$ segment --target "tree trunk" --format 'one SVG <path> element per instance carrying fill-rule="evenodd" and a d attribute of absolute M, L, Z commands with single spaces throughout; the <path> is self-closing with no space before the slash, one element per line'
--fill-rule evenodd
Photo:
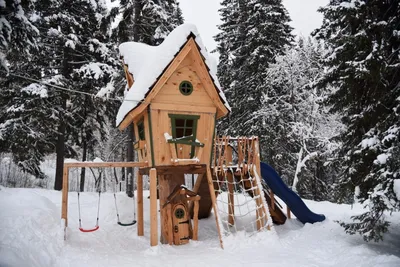
<path fill-rule="evenodd" d="M 122 167 L 121 170 L 121 181 L 119 190 L 121 193 L 122 189 L 122 182 L 126 181 L 126 176 L 125 167 Z M 124 162 L 125 160 L 125 149 L 122 149 L 121 157 L 121 161 Z"/>
<path fill-rule="evenodd" d="M 303 149 L 303 147 L 302 146 L 298 154 L 298 160 L 295 173 L 293 182 L 292 186 L 292 190 L 295 192 L 297 192 L 297 188 L 298 178 L 298 174 L 300 173 L 302 161 Z"/>
<path fill-rule="evenodd" d="M 56 168 L 55 181 L 54 190 L 62 190 L 63 178 L 63 174 L 65 146 L 65 139 L 66 123 L 64 114 L 66 110 L 67 99 L 67 95 L 62 93 L 60 97 L 61 99 L 61 105 L 62 109 L 60 113 L 59 118 L 58 135 L 56 143 Z M 62 72 L 63 76 L 68 79 L 72 71 L 70 64 L 68 62 L 70 55 L 70 47 L 64 47 L 63 61 L 63 65 Z"/>
<path fill-rule="evenodd" d="M 133 122 L 128 128 L 128 135 L 127 154 L 127 160 L 128 162 L 132 162 L 135 160 L 134 157 L 133 140 L 134 142 L 134 133 Z M 133 197 L 133 176 L 134 172 L 132 167 L 128 167 L 127 170 L 126 188 L 126 192 L 129 197 Z"/>
<path fill-rule="evenodd" d="M 85 174 L 86 168 L 84 167 L 81 168 L 80 179 L 80 192 L 82 192 L 84 191 L 85 181 Z M 83 143 L 82 160 L 83 162 L 87 160 L 87 140 L 85 139 L 83 139 Z"/>
<path fill-rule="evenodd" d="M 60 124 L 58 128 L 58 135 L 56 145 L 56 167 L 55 180 L 54 189 L 59 191 L 62 190 L 63 178 L 64 157 L 65 139 L 65 132 L 66 126 L 64 118 L 60 118 Z M 66 108 L 66 99 L 67 98 L 63 97 L 62 102 L 62 107 L 64 111 Z"/>
<path fill-rule="evenodd" d="M 143 4 L 139 1 L 135 1 L 134 11 L 135 13 L 134 19 L 133 34 L 133 41 L 139 41 L 139 28 L 141 16 L 141 12 L 143 7 Z M 132 162 L 136 159 L 134 159 L 134 154 L 133 143 L 135 138 L 134 135 L 134 129 L 133 122 L 128 128 L 128 139 L 127 156 L 127 160 L 128 162 Z M 129 197 L 133 197 L 133 185 L 134 175 L 133 168 L 127 168 L 126 191 L 126 192 Z"/>

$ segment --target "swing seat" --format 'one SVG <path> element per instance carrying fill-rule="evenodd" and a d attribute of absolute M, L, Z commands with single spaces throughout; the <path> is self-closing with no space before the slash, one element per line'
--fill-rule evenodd
<path fill-rule="evenodd" d="M 136 222 L 138 221 L 134 220 L 130 223 L 126 223 L 118 222 L 117 221 L 118 225 L 123 226 L 131 226 L 135 224 L 136 224 Z"/>
<path fill-rule="evenodd" d="M 79 229 L 81 232 L 85 232 L 85 233 L 97 231 L 99 228 L 99 226 L 94 227 L 96 228 L 90 229 L 84 229 L 80 227 Z"/>

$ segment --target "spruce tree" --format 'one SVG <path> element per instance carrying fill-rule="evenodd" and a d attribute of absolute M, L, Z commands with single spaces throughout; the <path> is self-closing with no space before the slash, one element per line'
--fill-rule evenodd
<path fill-rule="evenodd" d="M 141 42 L 150 45 L 159 45 L 172 30 L 183 23 L 182 13 L 177 0 L 154 1 L 150 0 L 120 0 L 120 6 L 115 8 L 110 12 L 114 16 L 119 13 L 122 14 L 123 19 L 118 24 L 113 33 L 114 38 L 119 43 L 130 41 Z M 128 137 L 126 144 L 127 150 L 126 161 L 134 161 L 134 153 L 132 144 L 135 138 L 132 124 L 125 130 Z M 128 168 L 127 172 L 126 189 L 128 196 L 133 196 L 133 168 Z M 121 82 L 119 86 L 121 94 L 126 88 L 126 82 Z M 119 81 L 125 81 L 124 74 L 121 67 Z"/>
<path fill-rule="evenodd" d="M 34 1 L 6 0 L 8 1 L 0 1 L 0 71 L 8 71 L 8 64 L 6 60 L 6 57 L 10 50 L 15 51 L 16 50 L 28 57 L 36 47 L 36 39 L 39 33 L 38 29 L 31 23 L 29 16 L 33 14 L 32 6 Z"/>
<path fill-rule="evenodd" d="M 293 38 L 289 24 L 290 19 L 286 10 L 283 5 L 281 0 L 254 0 L 250 1 L 238 0 L 222 1 L 221 15 L 223 23 L 219 26 L 222 33 L 216 36 L 216 40 L 219 44 L 218 49 L 224 60 L 219 63 L 219 72 L 227 93 L 227 97 L 232 109 L 231 115 L 220 125 L 220 131 L 227 132 L 232 135 L 260 135 L 261 121 L 254 116 L 261 107 L 261 97 L 265 87 L 266 75 L 269 65 L 275 61 L 275 57 L 284 53 L 285 47 L 291 44 Z M 223 74 L 223 70 L 229 70 L 228 74 Z"/>
<path fill-rule="evenodd" d="M 316 88 L 316 82 L 324 73 L 321 58 L 323 51 L 322 47 L 315 40 L 299 38 L 296 46 L 288 49 L 285 54 L 276 58 L 276 62 L 270 65 L 267 75 L 266 89 L 263 98 L 263 107 L 257 115 L 262 122 L 264 127 L 261 139 L 263 146 L 267 148 L 264 152 L 264 159 L 276 169 L 287 183 L 303 197 L 316 200 L 329 199 L 329 187 L 334 183 L 334 173 L 329 172 L 325 160 L 332 154 L 332 150 L 339 145 L 333 139 L 341 129 L 336 114 L 327 114 L 327 110 L 322 104 L 324 98 L 330 94 L 331 88 Z"/>
<path fill-rule="evenodd" d="M 323 24 L 314 34 L 328 44 L 330 49 L 325 58 L 327 73 L 321 81 L 321 86 L 328 84 L 334 85 L 338 90 L 329 98 L 334 111 L 339 111 L 347 128 L 342 137 L 343 144 L 340 156 L 344 158 L 340 187 L 342 199 L 352 199 L 353 197 L 366 208 L 364 213 L 353 217 L 353 222 L 342 222 L 341 224 L 349 234 L 360 233 L 366 241 L 372 240 L 377 241 L 382 239 L 384 233 L 388 231 L 389 223 L 387 219 L 390 212 L 398 211 L 400 207 L 400 202 L 394 191 L 393 184 L 399 179 L 400 165 L 398 160 L 400 139 L 399 125 L 400 99 L 400 33 L 400 2 L 393 0 L 382 1 L 374 0 L 370 1 L 350 0 L 331 0 L 328 6 L 320 9 L 324 16 Z"/>
<path fill-rule="evenodd" d="M 103 19 L 107 11 L 102 1 L 88 1 L 40 0 L 35 2 L 35 11 L 37 19 L 33 23 L 42 32 L 38 41 L 38 51 L 28 63 L 23 57 L 17 55 L 12 63 L 13 73 L 18 72 L 23 79 L 9 79 L 4 82 L 9 84 L 2 93 L 10 95 L 1 116 L 3 136 L 9 137 L 2 139 L 9 151 L 13 152 L 15 158 L 23 168 L 39 177 L 43 177 L 39 165 L 45 154 L 55 151 L 57 155 L 55 189 L 60 191 L 62 187 L 62 175 L 65 156 L 76 156 L 78 152 L 76 147 L 84 144 L 84 140 L 90 140 L 96 131 L 101 131 L 105 117 L 103 116 L 105 105 L 92 97 L 102 88 L 111 83 L 116 61 L 107 44 L 107 22 Z M 33 152 L 29 155 L 21 149 L 17 151 L 13 148 L 14 144 L 13 139 L 27 140 L 24 150 Z M 28 165 L 19 159 L 31 155 L 32 159 L 27 159 Z M 34 83 L 27 82 L 26 78 L 38 80 Z M 57 87 L 46 85 L 51 83 Z"/>

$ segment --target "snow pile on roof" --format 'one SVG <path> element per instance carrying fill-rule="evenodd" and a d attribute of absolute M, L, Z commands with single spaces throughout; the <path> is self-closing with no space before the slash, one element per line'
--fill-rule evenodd
<path fill-rule="evenodd" d="M 160 46 L 150 46 L 142 43 L 132 42 L 127 42 L 123 43 L 119 46 L 120 54 L 128 68 L 129 72 L 134 76 L 134 84 L 126 94 L 123 102 L 117 114 L 116 124 L 119 125 L 128 113 L 133 109 L 139 105 L 158 78 L 187 41 L 188 36 L 192 33 L 196 36 L 195 41 L 199 47 L 201 54 L 205 57 L 205 62 L 209 69 L 210 74 L 226 107 L 230 110 L 230 107 L 222 90 L 216 75 L 216 66 L 215 61 L 211 60 L 205 48 L 195 25 L 191 24 L 182 24 L 170 33 Z"/>

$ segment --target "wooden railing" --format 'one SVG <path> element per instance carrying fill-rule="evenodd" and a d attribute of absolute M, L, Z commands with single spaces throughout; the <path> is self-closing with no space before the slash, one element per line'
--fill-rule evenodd
<path fill-rule="evenodd" d="M 148 150 L 146 141 L 144 140 L 139 140 L 133 144 L 134 146 L 134 150 L 136 150 L 138 155 L 138 161 L 141 162 L 149 162 L 149 157 L 150 155 Z"/>
<path fill-rule="evenodd" d="M 179 138 L 173 138 L 167 134 L 164 134 L 166 141 L 169 145 L 172 165 L 178 165 L 195 164 L 200 162 L 202 156 L 204 145 L 203 143 L 197 141 L 193 141 L 191 136 Z M 187 158 L 183 155 L 182 150 L 184 149 L 178 149 L 185 147 L 190 148 L 191 151 L 194 147 L 194 154 L 191 158 Z"/>

